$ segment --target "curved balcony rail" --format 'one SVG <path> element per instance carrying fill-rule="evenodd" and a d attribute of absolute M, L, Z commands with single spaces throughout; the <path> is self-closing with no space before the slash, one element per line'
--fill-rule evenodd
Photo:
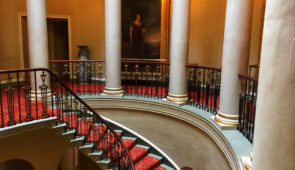
<path fill-rule="evenodd" d="M 127 61 L 122 60 L 121 72 L 122 86 L 125 96 L 134 96 L 161 99 L 166 98 L 169 92 L 169 62 L 146 61 L 126 60 Z M 94 60 L 81 61 L 79 60 L 50 60 L 50 69 L 66 84 L 75 92 L 79 95 L 99 95 L 103 93 L 105 78 L 105 68 L 104 61 Z M 187 64 L 187 77 L 188 75 L 187 90 L 188 100 L 187 104 L 210 112 L 216 114 L 218 109 L 219 97 L 220 73 L 220 69 L 202 66 L 195 64 Z"/>
<path fill-rule="evenodd" d="M 169 62 L 145 61 L 131 60 L 122 60 L 121 71 L 122 86 L 125 96 L 134 96 L 161 99 L 167 97 L 169 90 Z M 71 89 L 79 95 L 98 95 L 102 94 L 104 88 L 105 76 L 104 61 L 90 60 L 85 61 L 73 60 L 50 60 L 50 66 L 54 73 L 58 75 Z M 216 114 L 219 108 L 220 81 L 221 79 L 221 69 L 217 68 L 201 66 L 194 64 L 187 64 L 187 90 L 188 100 L 187 105 L 193 106 L 206 111 Z M 258 80 L 256 78 L 245 75 L 239 75 L 241 84 L 239 123 L 238 128 L 245 137 L 251 142 L 253 141 L 255 111 Z"/>
<path fill-rule="evenodd" d="M 84 144 L 90 143 L 94 145 L 92 149 L 100 151 L 102 154 L 99 161 L 109 160 L 107 167 L 113 169 L 134 169 L 132 159 L 129 153 L 121 139 L 111 126 L 81 99 L 61 80 L 54 73 L 47 69 L 37 68 L 39 69 L 9 70 L 0 71 L 0 94 L 1 116 L 0 127 L 12 126 L 24 122 L 51 117 L 57 117 L 56 125 L 66 124 L 68 130 L 74 130 L 76 139 L 78 137 L 82 137 Z M 66 74 L 57 74 L 63 78 L 65 78 Z"/>
<path fill-rule="evenodd" d="M 258 83 L 258 79 L 244 75 L 239 75 L 240 80 L 241 84 L 241 88 L 239 106 L 239 120 L 238 129 L 252 144 L 254 133 L 255 123 L 256 103 L 257 97 Z"/>

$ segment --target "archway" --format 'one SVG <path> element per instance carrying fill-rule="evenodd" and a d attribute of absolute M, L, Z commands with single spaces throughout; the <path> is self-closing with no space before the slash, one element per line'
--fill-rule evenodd
<path fill-rule="evenodd" d="M 5 161 L 1 163 L 0 164 L 0 169 L 3 170 L 35 170 L 35 167 L 29 162 L 25 160 L 21 159 L 11 159 L 6 161 Z"/>

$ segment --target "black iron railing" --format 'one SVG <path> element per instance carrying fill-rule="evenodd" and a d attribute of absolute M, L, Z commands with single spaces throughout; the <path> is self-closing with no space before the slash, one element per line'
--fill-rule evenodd
<path fill-rule="evenodd" d="M 122 61 L 121 70 L 122 87 L 124 91 L 124 96 L 134 96 L 161 99 L 166 98 L 169 92 L 169 62 L 138 61 Z M 105 73 L 105 68 L 104 61 L 90 60 L 85 61 L 73 60 L 55 60 L 50 62 L 50 69 L 57 75 L 75 92 L 79 95 L 101 95 L 104 89 Z M 216 114 L 219 107 L 218 102 L 219 104 L 220 69 L 201 66 L 194 64 L 187 64 L 188 76 L 187 89 L 188 100 L 187 104 L 210 112 Z"/>
<path fill-rule="evenodd" d="M 104 88 L 105 78 L 105 65 L 104 61 L 98 60 L 89 60 L 85 61 L 77 60 L 53 60 L 51 61 L 50 62 L 50 70 L 52 70 L 54 74 L 55 74 L 73 91 L 79 95 L 87 95 L 85 94 L 93 95 L 97 95 L 102 94 Z"/>
<path fill-rule="evenodd" d="M 75 129 L 75 136 L 84 136 L 84 143 L 94 143 L 94 149 L 102 151 L 102 159 L 110 160 L 109 168 L 122 169 L 134 169 L 132 159 L 121 139 L 109 124 L 104 120 L 91 108 L 74 93 L 67 85 L 48 69 L 38 69 L 10 70 L 0 71 L 0 94 L 1 116 L 1 128 L 8 126 L 12 126 L 19 123 L 51 117 L 57 117 L 57 124 L 62 123 L 66 123 L 68 129 Z M 68 79 L 67 74 L 63 74 L 61 78 Z"/>
<path fill-rule="evenodd" d="M 129 61 L 122 61 L 122 85 L 126 96 L 130 95 L 131 96 L 137 96 L 155 98 L 160 98 L 160 99 L 164 98 L 168 95 L 169 81 L 169 63 L 165 62 L 151 62 L 145 61 L 147 62 Z"/>
<path fill-rule="evenodd" d="M 188 75 L 188 104 L 215 114 L 217 113 L 219 107 L 219 103 L 220 81 L 220 69 L 214 68 L 195 65 L 187 65 Z"/>
<path fill-rule="evenodd" d="M 239 122 L 238 129 L 252 144 L 254 133 L 255 123 L 256 103 L 257 97 L 258 79 L 244 75 L 239 75 L 240 80 L 241 84 L 241 89 L 239 105 Z"/>

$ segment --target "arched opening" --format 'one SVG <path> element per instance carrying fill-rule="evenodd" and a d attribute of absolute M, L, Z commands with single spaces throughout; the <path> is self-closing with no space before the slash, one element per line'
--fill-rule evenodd
<path fill-rule="evenodd" d="M 29 162 L 25 160 L 21 159 L 12 159 L 10 160 L 5 161 L 1 163 L 0 164 L 0 169 L 3 170 L 35 170 L 35 167 Z"/>

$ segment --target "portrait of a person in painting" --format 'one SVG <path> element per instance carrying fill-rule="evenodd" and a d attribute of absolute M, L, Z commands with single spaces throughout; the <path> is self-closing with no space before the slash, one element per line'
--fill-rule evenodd
<path fill-rule="evenodd" d="M 146 31 L 146 29 L 141 19 L 141 14 L 137 13 L 136 18 L 130 25 L 130 44 L 132 45 L 132 49 L 134 57 L 139 59 L 144 57 L 144 34 Z"/>

